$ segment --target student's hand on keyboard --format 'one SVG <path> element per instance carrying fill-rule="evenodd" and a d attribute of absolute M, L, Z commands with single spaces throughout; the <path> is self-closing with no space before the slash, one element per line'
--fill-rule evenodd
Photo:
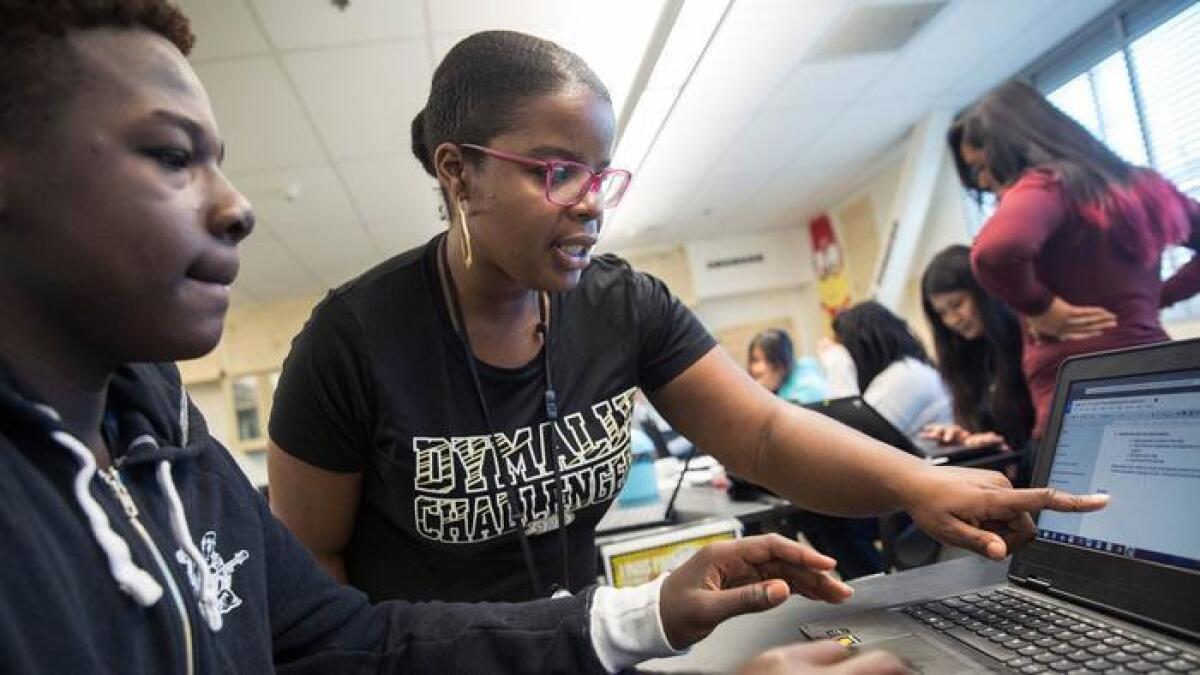
<path fill-rule="evenodd" d="M 994 471 L 953 467 L 926 466 L 916 470 L 904 478 L 900 491 L 903 496 L 903 507 L 923 530 L 943 543 L 971 550 L 994 560 L 1000 560 L 1033 539 L 1035 530 L 1032 514 L 1043 509 L 1068 512 L 1096 511 L 1108 503 L 1108 495 L 1074 495 L 1050 488 L 1014 489 L 1004 475 Z"/>
<path fill-rule="evenodd" d="M 854 654 L 844 646 L 831 641 L 825 641 L 775 648 L 763 653 L 738 670 L 738 675 L 882 675 L 901 674 L 910 672 L 897 657 L 882 651 L 871 651 Z"/>
<path fill-rule="evenodd" d="M 920 433 L 920 438 L 935 441 L 941 445 L 956 445 L 960 444 L 972 433 L 963 427 L 956 424 L 928 424 Z"/>
<path fill-rule="evenodd" d="M 835 560 L 819 553 L 813 549 L 775 534 L 711 544 L 703 548 L 669 575 L 663 583 L 660 593 L 660 613 L 665 635 L 672 646 L 682 649 L 705 637 L 722 621 L 741 614 L 766 610 L 781 604 L 793 592 L 813 599 L 837 603 L 849 598 L 853 589 L 830 575 L 836 564 Z"/>
<path fill-rule="evenodd" d="M 997 433 L 989 431 L 968 434 L 962 441 L 962 445 L 968 448 L 981 448 L 991 446 L 997 446 L 1004 450 L 1009 450 L 1011 449 L 1003 437 Z"/>

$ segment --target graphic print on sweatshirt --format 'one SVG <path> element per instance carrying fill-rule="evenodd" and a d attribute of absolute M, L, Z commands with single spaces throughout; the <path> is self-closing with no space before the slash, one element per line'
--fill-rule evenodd
<path fill-rule="evenodd" d="M 227 562 L 216 548 L 217 538 L 215 531 L 208 531 L 202 538 L 199 549 L 209 569 L 216 576 L 218 592 L 218 608 L 221 614 L 227 614 L 242 604 L 242 599 L 233 592 L 232 585 L 233 571 L 250 557 L 245 549 L 238 551 Z M 200 573 L 189 556 L 182 550 L 176 550 L 176 560 L 186 566 L 189 580 L 195 593 L 199 594 L 201 584 Z"/>
<path fill-rule="evenodd" d="M 547 422 L 489 435 L 457 437 L 413 437 L 415 461 L 414 484 L 414 515 L 417 533 L 432 541 L 461 544 L 484 542 L 515 530 L 504 476 L 513 475 L 527 532 L 534 535 L 557 528 L 554 493 L 554 470 L 548 459 L 554 452 L 550 433 L 559 434 L 559 464 L 568 524 L 574 517 L 573 512 L 613 498 L 623 486 L 630 461 L 630 431 L 635 387 L 591 406 L 590 410 L 565 415 L 553 430 Z M 506 474 L 500 460 L 509 468 Z"/>

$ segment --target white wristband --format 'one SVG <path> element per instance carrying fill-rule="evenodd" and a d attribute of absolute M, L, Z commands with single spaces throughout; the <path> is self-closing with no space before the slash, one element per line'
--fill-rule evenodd
<path fill-rule="evenodd" d="M 653 581 L 636 587 L 619 589 L 607 586 L 598 587 L 593 595 L 590 618 L 590 627 L 593 646 L 602 665 L 610 672 L 615 672 L 649 659 L 678 655 L 688 650 L 675 650 L 666 639 L 659 610 L 659 598 L 663 582 L 666 577 L 665 573 Z"/>

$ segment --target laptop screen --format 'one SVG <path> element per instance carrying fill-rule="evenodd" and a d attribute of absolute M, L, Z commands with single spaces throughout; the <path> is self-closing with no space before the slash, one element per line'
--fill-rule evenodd
<path fill-rule="evenodd" d="M 1068 391 L 1061 430 L 1047 482 L 1048 486 L 1075 493 L 1106 493 L 1113 496 L 1109 506 L 1098 512 L 1086 514 L 1043 512 L 1038 519 L 1038 539 L 1200 572 L 1200 369 L 1170 372 L 1072 382 Z"/>

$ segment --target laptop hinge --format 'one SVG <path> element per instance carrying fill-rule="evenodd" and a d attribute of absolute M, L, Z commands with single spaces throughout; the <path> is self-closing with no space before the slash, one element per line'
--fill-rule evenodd
<path fill-rule="evenodd" d="M 1016 583 L 1030 587 L 1035 590 L 1044 592 L 1049 590 L 1052 584 L 1050 580 L 1039 577 L 1035 575 L 1029 575 L 1025 577 L 1016 577 L 1014 576 L 1012 580 Z"/>

